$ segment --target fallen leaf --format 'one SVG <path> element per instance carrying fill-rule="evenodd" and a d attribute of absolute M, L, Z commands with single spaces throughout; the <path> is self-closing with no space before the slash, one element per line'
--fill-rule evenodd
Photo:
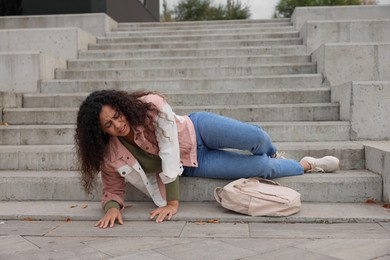
<path fill-rule="evenodd" d="M 390 209 L 390 204 L 383 204 L 382 207 L 387 208 L 385 209 Z"/>
<path fill-rule="evenodd" d="M 88 207 L 87 203 L 86 205 L 85 203 L 84 206 L 83 204 L 81 208 L 84 209 Z"/>
<path fill-rule="evenodd" d="M 72 205 L 68 208 L 74 208 L 78 206 L 79 205 Z"/>
<path fill-rule="evenodd" d="M 197 225 L 203 225 L 206 223 L 202 221 L 195 221 L 197 222 L 193 222 Z"/>
<path fill-rule="evenodd" d="M 367 199 L 366 202 L 368 204 L 376 204 L 375 200 L 369 199 Z"/>
<path fill-rule="evenodd" d="M 219 220 L 215 219 L 211 219 L 207 221 L 208 223 L 219 224 Z"/>
<path fill-rule="evenodd" d="M 71 218 L 67 218 L 66 221 L 67 222 L 72 222 L 72 219 Z"/>
<path fill-rule="evenodd" d="M 29 217 L 27 217 L 22 220 L 26 221 L 33 221 L 33 219 Z"/>
<path fill-rule="evenodd" d="M 0 125 L 3 126 L 7 126 L 10 125 L 6 122 L 0 122 Z"/>

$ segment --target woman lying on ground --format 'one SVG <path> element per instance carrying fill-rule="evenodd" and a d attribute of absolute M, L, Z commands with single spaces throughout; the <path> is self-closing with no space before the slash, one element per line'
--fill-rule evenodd
<path fill-rule="evenodd" d="M 206 112 L 196 112 L 186 116 L 175 115 L 163 95 L 153 92 L 137 92 L 131 93 L 113 90 L 103 90 L 91 93 L 81 105 L 78 114 L 75 138 L 83 185 L 87 193 L 91 193 L 97 176 L 101 172 L 103 188 L 102 205 L 106 213 L 95 225 L 101 228 L 113 227 L 116 220 L 122 225 L 123 221 L 120 209 L 124 208 L 125 179 L 154 200 L 158 208 L 150 212 L 150 219 L 156 218 L 156 222 L 161 222 L 166 219 L 170 220 L 179 209 L 179 175 L 187 176 L 228 179 L 248 178 L 256 176 L 264 178 L 274 178 L 299 175 L 309 171 L 331 172 L 339 169 L 339 159 L 329 156 L 318 159 L 306 157 L 299 162 L 289 159 L 278 159 L 277 151 L 268 134 L 260 127 L 218 115 Z M 223 150 L 227 148 L 250 151 L 251 155 Z"/>

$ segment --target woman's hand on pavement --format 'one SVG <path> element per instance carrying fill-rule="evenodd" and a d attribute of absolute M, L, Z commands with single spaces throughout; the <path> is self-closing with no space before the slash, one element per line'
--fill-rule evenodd
<path fill-rule="evenodd" d="M 119 224 L 123 225 L 123 221 L 121 213 L 119 209 L 115 208 L 110 208 L 105 214 L 95 225 L 95 227 L 104 228 L 110 227 L 111 229 L 114 225 L 116 220 L 117 220 Z"/>
<path fill-rule="evenodd" d="M 167 205 L 163 207 L 158 208 L 150 212 L 150 219 L 154 219 L 156 216 L 156 222 L 159 223 L 164 221 L 165 219 L 170 220 L 173 216 L 173 215 L 177 213 L 179 206 L 179 201 L 177 200 L 169 200 L 171 201 L 167 201 Z"/>

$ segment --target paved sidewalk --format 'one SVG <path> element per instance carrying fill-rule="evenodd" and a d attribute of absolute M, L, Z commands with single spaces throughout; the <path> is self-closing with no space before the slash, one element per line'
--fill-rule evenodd
<path fill-rule="evenodd" d="M 151 259 L 155 260 L 164 259 L 296 259 L 390 259 L 390 223 L 343 223 L 327 224 L 305 223 L 253 223 L 241 222 L 227 223 L 215 222 L 211 223 L 203 222 L 171 221 L 158 224 L 152 221 L 130 221 L 110 229 L 101 229 L 93 227 L 94 222 L 88 221 L 9 221 L 0 221 L 0 259 Z"/>
<path fill-rule="evenodd" d="M 213 203 L 182 203 L 179 213 L 175 216 L 175 220 L 158 224 L 148 220 L 148 212 L 155 207 L 151 202 L 136 202 L 123 213 L 125 224 L 108 229 L 94 228 L 94 222 L 103 215 L 99 202 L 14 202 L 0 202 L 0 259 L 173 259 L 300 259 L 378 259 L 382 260 L 390 259 L 390 211 L 378 205 L 363 203 L 303 203 L 301 212 L 287 218 L 256 218 L 230 212 Z"/>

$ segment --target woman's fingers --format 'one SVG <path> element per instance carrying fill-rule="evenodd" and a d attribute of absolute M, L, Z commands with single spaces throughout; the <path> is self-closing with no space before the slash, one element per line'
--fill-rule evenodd
<path fill-rule="evenodd" d="M 123 224 L 123 219 L 121 213 L 117 209 L 115 210 L 109 210 L 95 225 L 97 227 L 101 228 L 105 228 L 110 227 L 110 228 L 114 227 L 115 223 L 115 222 L 117 219 L 119 224 Z"/>
<path fill-rule="evenodd" d="M 119 214 L 118 219 L 118 223 L 122 225 L 124 224 L 122 216 L 122 214 Z"/>
<path fill-rule="evenodd" d="M 169 220 L 172 218 L 173 214 L 173 210 L 169 207 L 163 207 L 152 211 L 150 214 L 150 219 L 154 219 L 156 216 L 156 222 L 158 223 L 162 222 L 166 219 Z"/>

